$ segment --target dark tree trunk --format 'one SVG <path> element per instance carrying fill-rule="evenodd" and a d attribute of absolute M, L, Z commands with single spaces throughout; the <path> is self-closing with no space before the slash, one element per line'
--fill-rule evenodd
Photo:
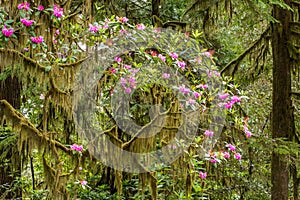
<path fill-rule="evenodd" d="M 273 17 L 278 20 L 278 23 L 272 23 L 272 40 L 273 62 L 273 88 L 272 129 L 273 137 L 274 139 L 283 138 L 290 138 L 291 128 L 291 100 L 290 96 L 291 86 L 290 61 L 288 49 L 288 42 L 290 34 L 288 25 L 291 19 L 291 12 L 274 5 L 273 10 Z M 289 170 L 287 160 L 286 161 L 287 156 L 279 154 L 274 151 L 272 154 L 272 164 L 271 168 L 272 184 L 271 194 L 272 200 L 288 200 L 288 188 L 289 176 L 288 174 Z M 290 4 L 289 0 L 285 0 L 285 4 Z"/>
<path fill-rule="evenodd" d="M 160 14 L 159 13 L 160 0 L 152 0 L 152 16 L 154 16 L 154 15 L 158 17 L 159 17 Z"/>

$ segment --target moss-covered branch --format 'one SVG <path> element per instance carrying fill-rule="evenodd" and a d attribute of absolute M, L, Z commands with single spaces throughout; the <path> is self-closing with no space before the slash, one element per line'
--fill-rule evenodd
<path fill-rule="evenodd" d="M 31 135 L 35 136 L 35 141 L 39 141 L 40 144 L 51 144 L 58 148 L 59 149 L 67 153 L 71 153 L 71 149 L 68 148 L 64 145 L 57 141 L 48 138 L 48 136 L 43 134 L 30 122 L 20 113 L 13 108 L 6 100 L 0 100 L 0 118 L 2 122 L 6 119 L 12 123 L 13 127 L 20 131 L 20 132 L 24 131 Z"/>
<path fill-rule="evenodd" d="M 244 58 L 248 55 L 252 53 L 251 52 L 259 46 L 268 35 L 270 30 L 270 26 L 267 27 L 267 28 L 255 42 L 248 48 L 243 52 L 236 58 L 230 62 L 221 70 L 221 74 L 224 75 L 234 75 L 237 70 L 239 65 Z"/>

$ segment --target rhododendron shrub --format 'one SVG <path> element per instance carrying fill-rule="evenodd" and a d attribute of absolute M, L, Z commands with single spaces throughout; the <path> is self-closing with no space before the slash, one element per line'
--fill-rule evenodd
<path fill-rule="evenodd" d="M 122 197 L 122 181 L 130 181 L 128 174 L 132 173 L 141 180 L 148 180 L 152 198 L 160 198 L 167 194 L 167 188 L 157 186 L 157 178 L 161 181 L 171 180 L 168 186 L 174 190 L 168 198 L 176 198 L 175 193 L 185 192 L 188 197 L 200 198 L 205 192 L 205 182 L 210 179 L 210 168 L 229 162 L 243 162 L 243 154 L 237 144 L 217 141 L 222 131 L 226 114 L 234 115 L 242 135 L 248 138 L 252 136 L 246 120 L 243 121 L 236 111 L 246 98 L 241 95 L 236 87 L 229 87 L 229 81 L 222 79 L 214 62 L 212 53 L 203 47 L 198 39 L 191 39 L 184 34 L 148 27 L 143 24 L 132 25 L 126 17 L 114 16 L 107 20 L 88 23 L 83 26 L 68 23 L 66 13 L 63 7 L 57 4 L 45 9 L 43 4 L 33 8 L 27 1 L 18 5 L 19 15 L 15 21 L 4 20 L 0 37 L 2 50 L 15 54 L 30 65 L 23 65 L 25 75 L 22 80 L 27 88 L 33 87 L 31 93 L 33 97 L 25 102 L 21 110 L 24 121 L 28 121 L 31 137 L 38 137 L 29 149 L 36 149 L 42 155 L 39 159 L 46 175 L 40 178 L 55 198 L 78 197 L 77 191 L 91 190 L 97 184 L 93 177 L 93 166 L 98 167 L 104 177 L 110 169 L 114 178 L 112 186 L 119 191 L 118 195 Z M 135 160 L 130 157 L 123 157 L 125 151 L 140 154 L 155 152 L 158 159 L 151 160 L 151 156 Z M 51 24 L 45 29 L 39 30 L 40 16 L 50 16 Z M 10 49 L 11 43 L 19 40 L 23 40 L 18 49 Z M 20 137 L 20 144 L 28 142 L 27 137 Z M 112 146 L 122 149 L 124 152 L 115 151 Z M 122 160 L 127 161 L 126 166 L 121 164 Z M 75 36 L 67 39 L 66 35 Z M 137 165 L 140 171 L 135 171 Z M 195 193 L 192 188 L 197 188 Z"/>

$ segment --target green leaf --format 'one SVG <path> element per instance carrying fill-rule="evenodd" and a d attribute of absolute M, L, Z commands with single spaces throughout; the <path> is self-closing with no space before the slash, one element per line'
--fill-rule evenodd
<path fill-rule="evenodd" d="M 51 66 L 47 66 L 45 69 L 46 72 L 49 72 L 51 70 Z"/>
<path fill-rule="evenodd" d="M 5 24 L 10 24 L 14 22 L 14 20 L 9 20 L 5 21 Z"/>

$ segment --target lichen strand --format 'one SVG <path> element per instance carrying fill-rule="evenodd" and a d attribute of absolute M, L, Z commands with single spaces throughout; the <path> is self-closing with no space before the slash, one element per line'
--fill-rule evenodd
<path fill-rule="evenodd" d="M 78 166 L 80 162 L 80 157 L 76 156 L 72 156 L 71 150 L 66 147 L 62 144 L 57 141 L 49 139 L 48 134 L 44 134 L 37 129 L 24 117 L 18 112 L 5 100 L 0 100 L 0 118 L 2 122 L 6 121 L 11 123 L 13 129 L 19 133 L 18 138 L 18 149 L 21 154 L 22 151 L 22 157 L 26 159 L 28 155 L 30 155 L 33 149 L 38 149 L 40 153 L 43 152 L 42 156 L 43 160 L 43 166 L 45 175 L 45 179 L 46 185 L 50 188 L 53 195 L 58 199 L 67 199 L 68 195 L 67 195 L 65 187 L 71 173 L 63 173 L 63 168 L 62 163 L 63 163 L 60 159 L 61 152 L 71 156 L 70 160 L 75 161 L 75 167 L 78 171 Z M 54 163 L 46 160 L 54 159 Z M 72 175 L 76 176 L 76 170 Z M 84 154 L 83 157 L 89 156 Z M 58 153 L 58 149 L 62 151 L 59 152 Z"/>

